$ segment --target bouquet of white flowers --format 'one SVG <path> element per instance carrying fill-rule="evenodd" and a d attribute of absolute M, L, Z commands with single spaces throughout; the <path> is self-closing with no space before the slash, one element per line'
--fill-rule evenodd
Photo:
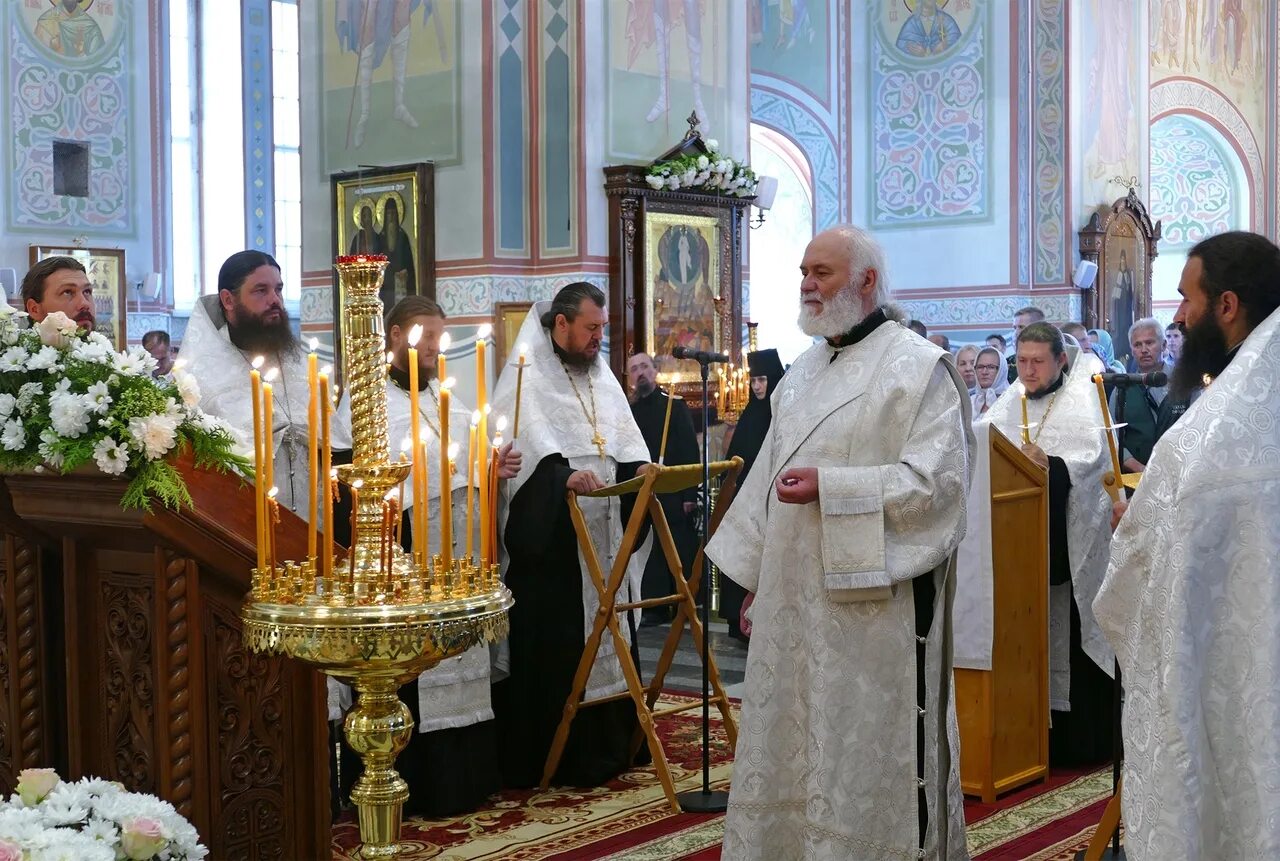
<path fill-rule="evenodd" d="M 189 447 L 197 466 L 248 473 L 250 462 L 236 451 L 242 447 L 234 430 L 198 409 L 199 389 L 194 379 L 178 370 L 172 380 L 152 378 L 157 361 L 140 346 L 118 353 L 103 334 L 83 331 L 62 312 L 54 312 L 30 328 L 24 327 L 26 314 L 11 313 L 0 316 L 0 469 L 54 469 L 64 473 L 92 461 L 105 473 L 131 479 L 121 503 L 126 507 L 149 507 L 153 497 L 172 507 L 191 502 L 184 480 L 165 457 Z"/>
<path fill-rule="evenodd" d="M 169 804 L 150 795 L 127 792 L 120 784 L 88 778 L 72 783 L 63 782 L 52 769 L 24 769 L 19 775 L 15 794 L 0 804 L 0 861 L 150 861 L 197 861 L 206 857 L 207 849 L 199 843 L 197 831 Z"/>
<path fill-rule="evenodd" d="M 745 197 L 754 196 L 758 182 L 756 175 L 751 168 L 730 158 L 721 156 L 718 151 L 718 140 L 708 139 L 703 142 L 710 154 L 689 154 L 652 165 L 645 180 L 655 190 L 695 189 L 730 196 Z"/>

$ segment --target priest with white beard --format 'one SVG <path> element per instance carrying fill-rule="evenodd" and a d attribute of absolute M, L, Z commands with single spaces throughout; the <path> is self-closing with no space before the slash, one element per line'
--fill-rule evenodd
<path fill-rule="evenodd" d="M 490 693 L 490 649 L 483 643 L 441 663 L 401 689 L 401 699 L 408 704 L 417 730 L 397 760 L 397 767 L 411 788 L 405 810 L 414 815 L 437 818 L 475 809 L 501 788 L 497 743 Z M 440 306 L 424 296 L 406 296 L 391 309 L 386 318 L 387 347 L 392 357 L 387 380 L 387 413 L 391 451 L 411 451 L 412 417 L 409 368 L 410 332 L 421 326 L 418 350 L 420 401 L 419 426 L 425 449 L 430 499 L 423 503 L 414 498 L 412 482 L 405 482 L 403 498 L 405 549 L 415 549 L 420 539 L 412 530 L 414 505 L 427 504 L 429 524 L 428 551 L 439 554 L 441 505 L 438 355 L 446 320 Z M 451 478 L 454 554 L 461 556 L 466 548 L 468 475 L 462 466 Z M 471 411 L 456 394 L 450 400 L 449 437 L 466 445 L 472 417 Z M 517 474 L 522 457 L 507 444 L 499 453 L 498 477 L 506 480 Z M 479 548 L 478 508 L 471 517 L 473 548 Z"/>
<path fill-rule="evenodd" d="M 310 521 L 314 513 L 307 510 L 310 481 L 308 448 L 308 412 L 310 395 L 306 354 L 291 330 L 283 296 L 283 283 L 279 264 L 268 253 L 248 249 L 231 255 L 220 268 L 217 294 L 203 297 L 197 302 L 182 342 L 181 357 L 189 374 L 197 380 L 201 393 L 200 406 L 205 412 L 223 419 L 250 441 L 253 433 L 253 409 L 249 376 L 254 357 L 264 357 L 263 372 L 278 368 L 278 376 L 273 385 L 274 480 L 279 490 L 277 498 L 281 506 L 292 510 L 302 519 Z M 340 452 L 351 449 L 350 426 L 345 401 L 334 414 L 330 434 L 332 448 Z"/>
<path fill-rule="evenodd" d="M 858 227 L 836 227 L 812 239 L 801 262 L 801 329 L 823 339 L 795 360 L 772 397 L 773 419 L 754 466 L 707 550 L 721 571 L 755 595 L 739 736 L 725 830 L 724 857 L 736 859 L 967 858 L 952 685 L 951 638 L 955 551 L 964 533 L 971 439 L 967 390 L 948 354 L 906 329 L 888 301 L 883 250 Z"/>
<path fill-rule="evenodd" d="M 505 550 L 503 576 L 516 601 L 509 614 L 510 630 L 508 677 L 495 685 L 493 694 L 505 783 L 509 787 L 537 786 L 600 601 L 583 562 L 565 498 L 568 490 L 581 494 L 632 478 L 650 454 L 621 386 L 600 354 L 607 318 L 604 293 L 590 283 L 576 282 L 561 288 L 552 301 L 535 303 L 515 342 L 529 347 L 521 394 L 517 447 L 523 455 L 518 475 L 504 484 L 499 521 Z M 595 787 L 632 765 L 632 742 L 638 727 L 634 703 L 624 698 L 578 710 L 554 782 L 563 785 Z M 611 571 L 635 495 L 578 499 L 603 571 Z M 586 685 L 586 700 L 625 692 L 626 688 L 611 636 L 604 635 Z M 517 369 L 508 364 L 497 383 L 493 404 L 495 414 L 516 417 Z M 647 541 L 630 559 L 620 600 L 639 600 L 649 545 Z M 620 617 L 621 628 L 638 666 L 634 633 L 638 612 Z"/>
<path fill-rule="evenodd" d="M 1113 735 L 1114 656 L 1094 618 L 1092 606 L 1105 570 L 1109 547 L 1109 499 L 1101 478 L 1112 468 L 1094 376 L 1103 371 L 1101 362 L 1074 344 L 1067 345 L 1061 332 L 1050 323 L 1040 322 L 1026 326 L 1019 335 L 1015 355 L 1019 377 L 980 420 L 993 424 L 1010 440 L 1022 441 L 1022 395 L 1026 394 L 1029 442 L 1021 444 L 1023 453 L 1048 474 L 1049 530 L 1050 765 L 1065 767 L 1092 765 L 1111 759 Z M 1017 540 L 1016 536 L 1002 535 L 999 540 Z"/>
<path fill-rule="evenodd" d="M 1174 320 L 1185 329 L 1185 343 L 1171 385 L 1181 397 L 1210 376 L 1208 388 L 1156 445 L 1137 490 L 1123 514 L 1113 540 L 1109 567 L 1094 606 L 1100 625 L 1117 650 L 1125 693 L 1123 728 L 1125 754 L 1122 807 L 1126 856 L 1137 861 L 1172 859 L 1271 859 L 1280 857 L 1280 576 L 1280 457 L 1280 249 L 1262 236 L 1236 231 L 1208 238 L 1190 250 L 1178 289 L 1183 298 Z"/>

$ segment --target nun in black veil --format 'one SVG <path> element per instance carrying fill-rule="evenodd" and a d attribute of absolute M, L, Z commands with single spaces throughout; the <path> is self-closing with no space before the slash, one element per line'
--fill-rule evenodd
<path fill-rule="evenodd" d="M 749 353 L 748 358 L 752 397 L 741 413 L 726 454 L 726 459 L 739 455 L 745 462 L 737 483 L 741 487 L 754 463 L 771 422 L 771 398 L 783 375 L 784 371 L 779 355 L 773 348 Z M 726 619 L 730 635 L 744 642 L 749 638 L 740 629 L 740 613 L 747 593 L 740 585 L 726 577 L 720 577 L 720 613 Z"/>

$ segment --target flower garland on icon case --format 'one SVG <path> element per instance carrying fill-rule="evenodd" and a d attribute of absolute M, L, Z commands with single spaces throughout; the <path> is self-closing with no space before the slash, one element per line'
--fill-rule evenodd
<path fill-rule="evenodd" d="M 691 153 L 652 165 L 645 180 L 650 187 L 656 190 L 696 189 L 728 196 L 749 197 L 755 194 L 758 181 L 755 173 L 749 166 L 720 155 L 718 141 L 714 139 L 705 139 L 704 144 L 709 153 Z"/>
<path fill-rule="evenodd" d="M 85 331 L 60 311 L 52 313 L 39 323 L 25 327 L 27 315 L 0 306 L 0 402 L 0 470 L 51 470 L 64 474 L 92 461 L 105 474 L 130 479 L 121 501 L 122 507 L 150 509 L 154 499 L 169 507 L 192 504 L 183 478 L 167 457 L 190 449 L 197 467 L 252 474 L 245 447 L 231 427 L 198 409 L 200 394 L 196 380 L 176 367 L 170 380 L 152 378 L 157 360 L 138 345 L 118 353 L 103 334 Z"/>

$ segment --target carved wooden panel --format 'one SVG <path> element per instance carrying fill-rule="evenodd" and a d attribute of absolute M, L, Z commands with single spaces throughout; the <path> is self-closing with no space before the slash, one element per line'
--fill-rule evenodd
<path fill-rule="evenodd" d="M 165 648 L 158 656 L 157 674 L 162 678 L 166 697 L 158 705 L 162 709 L 161 726 L 168 755 L 161 760 L 162 781 L 164 796 L 185 817 L 192 818 L 194 808 L 195 741 L 196 723 L 193 718 L 193 702 L 199 694 L 193 694 L 189 595 L 195 575 L 195 566 L 191 559 L 157 548 L 156 555 L 165 591 Z"/>
<path fill-rule="evenodd" d="M 33 542 L 18 536 L 10 536 L 6 550 L 6 566 L 11 578 L 12 612 L 6 617 L 13 620 L 14 631 L 11 636 L 16 658 L 16 709 L 18 717 L 18 733 L 14 774 L 24 768 L 48 765 L 47 756 L 44 659 L 40 633 L 43 621 L 40 617 L 38 548 Z"/>
<path fill-rule="evenodd" d="M 11 702 L 12 688 L 10 657 L 15 652 L 9 641 L 9 619 L 12 603 L 9 599 L 10 571 L 7 561 L 9 544 L 17 538 L 7 533 L 4 537 L 5 554 L 0 563 L 0 630 L 0 648 L 4 648 L 4 654 L 0 658 L 0 792 L 10 792 L 16 782 L 16 774 L 18 770 L 14 768 L 13 735 L 15 710 Z"/>
<path fill-rule="evenodd" d="M 152 657 L 152 617 L 154 598 L 152 585 L 134 576 L 102 572 L 99 587 L 104 626 L 100 668 L 104 696 L 103 751 L 112 751 L 107 778 L 119 781 L 132 791 L 152 793 L 158 791 L 155 763 L 154 667 Z"/>
<path fill-rule="evenodd" d="M 216 856 L 261 861 L 285 857 L 290 844 L 286 827 L 284 771 L 285 733 L 282 718 L 285 693 L 282 682 L 283 659 L 250 652 L 243 646 L 239 616 L 233 609 L 210 602 L 206 618 L 207 652 L 210 668 L 216 668 L 217 688 L 211 716 L 217 734 L 214 761 L 221 772 L 216 779 L 217 795 L 212 800 L 217 842 L 211 848 Z"/>

